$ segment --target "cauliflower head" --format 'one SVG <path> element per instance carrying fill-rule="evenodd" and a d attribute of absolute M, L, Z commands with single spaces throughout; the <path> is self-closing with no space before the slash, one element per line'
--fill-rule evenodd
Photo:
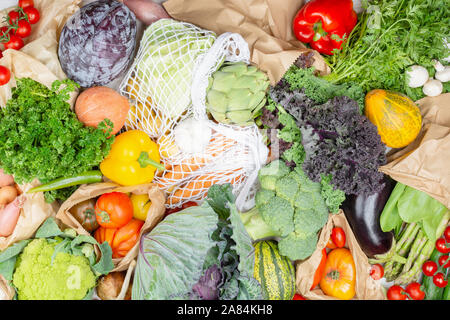
<path fill-rule="evenodd" d="M 96 278 L 90 267 L 88 259 L 85 256 L 73 255 L 63 252 L 55 252 L 55 248 L 59 241 L 49 241 L 46 239 L 33 239 L 27 246 L 17 259 L 15 272 L 13 276 L 13 283 L 17 290 L 18 300 L 82 300 L 87 294 L 96 284 Z"/>

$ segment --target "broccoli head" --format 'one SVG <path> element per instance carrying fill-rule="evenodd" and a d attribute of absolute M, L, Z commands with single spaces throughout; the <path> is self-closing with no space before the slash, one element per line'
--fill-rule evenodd
<path fill-rule="evenodd" d="M 280 253 L 286 256 L 292 260 L 304 259 L 310 256 L 316 247 L 317 239 L 317 232 L 324 226 L 328 219 L 328 208 L 321 194 L 322 188 L 321 184 L 311 181 L 298 166 L 292 171 L 283 161 L 275 160 L 260 170 L 259 175 L 259 180 L 262 187 L 255 197 L 256 207 L 263 221 L 277 234 L 281 237 L 280 244 Z"/>
<path fill-rule="evenodd" d="M 43 239 L 33 239 L 18 257 L 15 271 L 13 277 L 13 283 L 17 290 L 19 300 L 82 300 L 96 284 L 96 277 L 92 271 L 88 259 L 83 255 L 72 255 L 65 252 L 57 252 L 56 248 L 58 241 L 50 241 Z"/>

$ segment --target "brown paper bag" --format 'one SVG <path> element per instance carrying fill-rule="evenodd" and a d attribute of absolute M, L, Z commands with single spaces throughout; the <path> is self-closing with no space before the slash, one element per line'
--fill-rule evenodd
<path fill-rule="evenodd" d="M 1 275 L 0 276 L 0 300 L 11 300 L 14 298 L 15 292 L 14 288 L 13 288 L 10 286 L 8 281 Z"/>
<path fill-rule="evenodd" d="M 402 150 L 395 150 L 388 155 L 388 164 L 379 168 L 381 171 L 390 176 L 397 181 L 414 188 L 422 191 L 444 204 L 448 208 L 450 208 L 450 96 L 450 92 L 436 97 L 426 97 L 416 102 L 421 111 L 423 119 L 423 127 L 416 140 Z"/>
<path fill-rule="evenodd" d="M 325 248 L 330 237 L 333 227 L 341 227 L 345 231 L 346 237 L 346 247 L 351 251 L 356 267 L 356 293 L 353 300 L 385 300 L 385 296 L 381 284 L 370 277 L 370 271 L 371 267 L 366 256 L 361 249 L 348 223 L 342 210 L 337 214 L 330 214 L 329 218 L 327 223 L 321 231 L 316 249 L 309 259 L 296 263 L 296 278 L 297 292 L 306 298 L 312 300 L 338 300 L 338 299 L 325 295 L 318 286 L 314 290 L 310 291 L 313 281 L 315 272 L 320 262 L 322 255 L 322 249 Z"/>
<path fill-rule="evenodd" d="M 35 6 L 40 12 L 40 21 L 36 24 L 32 26 L 32 31 L 31 36 L 25 39 L 25 45 L 20 51 L 9 49 L 3 52 L 3 57 L 0 61 L 0 64 L 9 68 L 12 74 L 10 82 L 5 85 L 0 87 L 0 107 L 3 107 L 11 96 L 11 88 L 16 85 L 15 78 L 20 78 L 29 77 L 50 87 L 53 81 L 66 79 L 66 77 L 60 65 L 58 55 L 58 37 L 66 21 L 79 7 L 80 0 L 35 0 Z M 11 9 L 0 11 L 0 22 Z M 73 93 L 70 102 L 73 105 L 77 93 Z"/>
<path fill-rule="evenodd" d="M 251 61 L 268 74 L 272 85 L 276 84 L 282 77 L 286 71 L 303 52 L 313 52 L 315 61 L 313 65 L 322 74 L 329 74 L 329 68 L 319 53 L 308 48 L 295 38 L 292 29 L 292 22 L 296 13 L 303 6 L 303 1 L 281 0 L 205 0 L 169 0 L 163 4 L 169 15 L 178 20 L 188 22 L 212 31 L 219 35 L 225 32 L 240 33 L 248 43 L 251 55 Z"/>
<path fill-rule="evenodd" d="M 4 250 L 12 244 L 21 240 L 29 239 L 46 219 L 51 216 L 55 216 L 57 209 L 56 204 L 50 204 L 45 201 L 44 194 L 41 192 L 29 194 L 24 194 L 30 189 L 41 184 L 37 181 L 31 183 L 19 186 L 22 191 L 25 198 L 24 204 L 23 204 L 17 224 L 13 232 L 13 234 L 8 237 L 0 237 L 0 251 Z"/>
<path fill-rule="evenodd" d="M 70 208 L 79 203 L 86 200 L 99 197 L 102 194 L 116 191 L 117 192 L 140 194 L 148 194 L 151 201 L 151 205 L 148 212 L 147 218 L 141 230 L 140 235 L 153 229 L 163 218 L 165 211 L 165 197 L 162 191 L 154 184 L 146 184 L 134 186 L 122 186 L 112 183 L 95 183 L 97 184 L 83 185 L 74 192 L 61 206 L 56 214 L 56 218 L 60 219 L 66 225 L 73 228 L 80 234 L 91 235 L 81 225 L 69 212 Z M 131 249 L 125 257 L 120 259 L 113 259 L 115 267 L 112 271 L 120 271 L 127 270 L 129 265 L 138 255 L 138 250 L 139 242 Z"/>

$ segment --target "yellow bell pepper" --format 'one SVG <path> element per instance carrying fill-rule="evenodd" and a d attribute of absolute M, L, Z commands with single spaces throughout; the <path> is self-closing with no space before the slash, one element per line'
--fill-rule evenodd
<path fill-rule="evenodd" d="M 145 221 L 149 210 L 151 205 L 151 202 L 148 195 L 146 194 L 136 195 L 138 194 L 132 194 L 130 198 L 133 206 L 133 213 L 134 211 L 133 217 L 136 219 L 140 220 Z"/>
<path fill-rule="evenodd" d="M 100 164 L 100 170 L 104 176 L 117 183 L 125 186 L 149 183 L 153 180 L 156 170 L 164 170 L 164 166 L 160 163 L 160 159 L 158 145 L 150 139 L 148 135 L 144 132 L 139 130 L 131 130 L 121 134 L 116 137 L 109 154 Z"/>

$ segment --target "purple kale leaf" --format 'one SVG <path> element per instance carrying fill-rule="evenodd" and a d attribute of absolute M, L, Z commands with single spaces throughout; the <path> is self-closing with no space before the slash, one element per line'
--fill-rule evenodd
<path fill-rule="evenodd" d="M 378 167 L 386 163 L 385 148 L 375 126 L 365 117 L 359 114 L 357 102 L 347 97 L 336 97 L 321 105 L 316 105 L 304 110 L 303 128 L 302 132 L 310 131 L 309 135 L 303 133 L 303 142 L 305 146 L 306 158 L 303 164 L 303 169 L 310 179 L 317 182 L 321 179 L 320 174 L 331 174 L 332 178 L 331 183 L 347 194 L 372 194 L 380 190 L 383 186 L 382 182 L 383 174 L 378 171 Z"/>

